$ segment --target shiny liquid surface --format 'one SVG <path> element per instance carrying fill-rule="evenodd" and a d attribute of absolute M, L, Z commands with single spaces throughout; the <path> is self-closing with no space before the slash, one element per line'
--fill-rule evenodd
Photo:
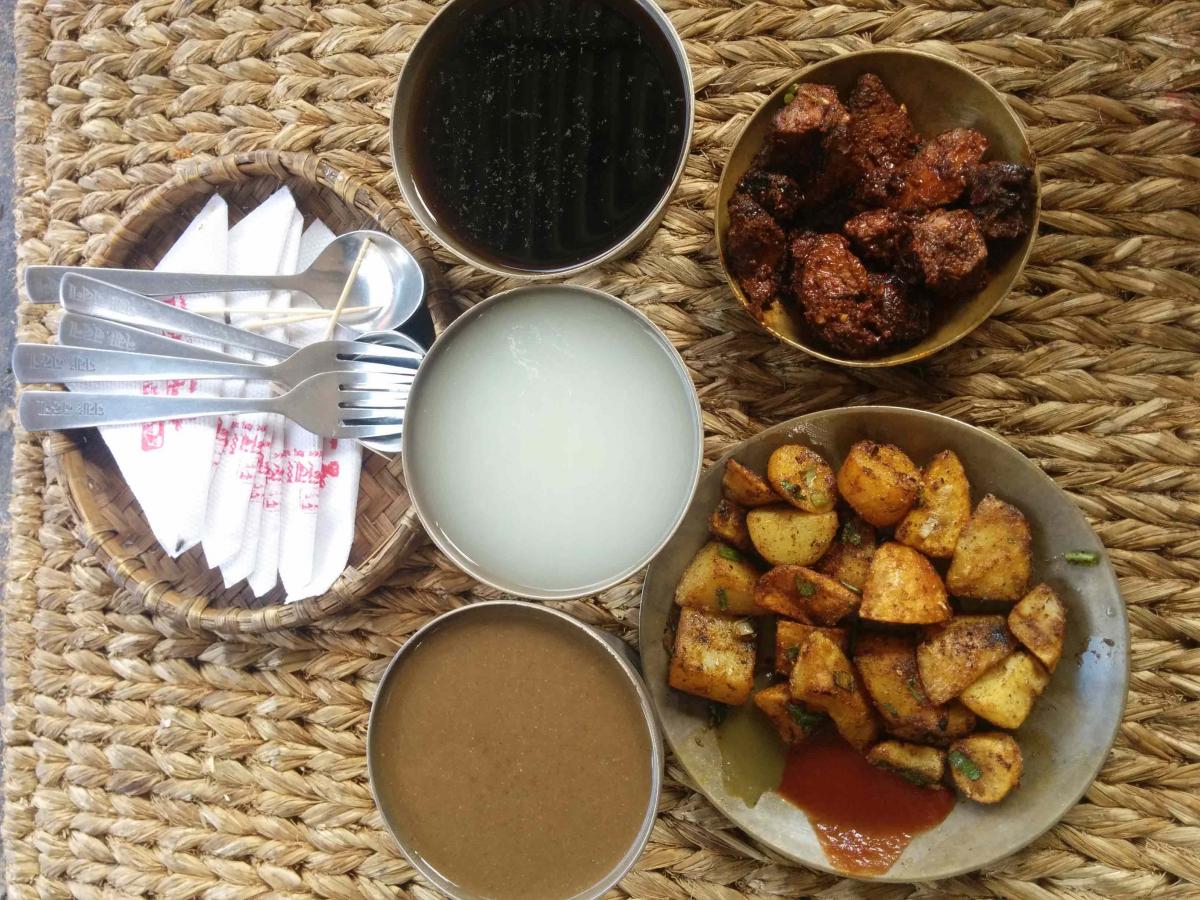
<path fill-rule="evenodd" d="M 510 608 L 461 616 L 432 631 L 394 669 L 380 691 L 374 716 L 372 776 L 382 811 L 404 841 L 447 879 L 469 894 L 494 898 L 567 898 L 590 888 L 611 872 L 634 843 L 647 813 L 651 789 L 652 748 L 638 698 L 621 669 L 603 648 L 573 626 L 538 614 L 515 614 Z"/>
<path fill-rule="evenodd" d="M 517 268 L 551 271 L 589 260 L 634 232 L 653 210 L 674 176 L 686 134 L 684 81 L 669 47 L 649 16 L 629 0 L 510 0 L 471 14 L 437 50 L 417 90 L 408 136 L 418 189 L 437 221 L 480 257 Z"/>
<path fill-rule="evenodd" d="M 792 748 L 778 790 L 782 796 L 805 811 L 832 866 L 847 873 L 882 874 L 894 864 L 915 836 L 932 828 L 944 820 L 954 807 L 954 796 L 947 788 L 925 788 L 912 784 L 896 774 L 873 766 L 830 728 Z"/>
<path fill-rule="evenodd" d="M 686 507 L 696 475 L 699 453 L 697 411 L 690 383 L 661 337 L 630 311 L 595 295 L 548 287 L 502 299 L 456 330 L 427 362 L 406 412 L 406 471 L 426 524 L 443 545 L 455 548 L 483 578 L 524 596 L 578 595 L 641 564 L 667 535 Z"/>

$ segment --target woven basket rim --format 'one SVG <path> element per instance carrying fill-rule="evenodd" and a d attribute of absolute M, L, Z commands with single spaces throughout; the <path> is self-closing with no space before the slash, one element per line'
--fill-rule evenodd
<path fill-rule="evenodd" d="M 130 552 L 112 529 L 95 526 L 102 508 L 87 487 L 83 447 L 70 433 L 51 432 L 42 440 L 48 457 L 57 460 L 56 478 L 63 487 L 75 517 L 77 534 L 117 584 L 137 596 L 148 613 L 167 617 L 193 627 L 220 633 L 253 633 L 307 625 L 341 611 L 373 590 L 392 572 L 423 532 L 412 506 L 403 513 L 390 536 L 373 548 L 370 556 L 356 567 L 348 565 L 327 593 L 288 604 L 280 603 L 255 608 L 210 606 L 208 597 L 177 591 L 171 583 L 153 575 L 136 552 Z M 264 177 L 298 178 L 337 195 L 342 201 L 373 220 L 377 227 L 419 252 L 426 280 L 426 299 L 437 334 L 454 318 L 444 275 L 427 248 L 412 234 L 394 205 L 364 181 L 312 155 L 267 149 L 181 163 L 171 177 L 135 201 L 103 244 L 84 264 L 100 267 L 139 234 L 139 227 L 160 217 L 157 210 L 167 196 L 202 180 L 216 191 L 223 186 Z"/>

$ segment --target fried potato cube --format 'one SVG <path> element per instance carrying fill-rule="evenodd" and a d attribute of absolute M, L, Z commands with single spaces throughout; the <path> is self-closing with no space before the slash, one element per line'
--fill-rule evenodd
<path fill-rule="evenodd" d="M 955 786 L 962 795 L 979 803 L 992 804 L 1000 801 L 1019 785 L 1023 769 L 1021 750 L 1013 736 L 1000 732 L 980 732 L 960 739 L 951 745 L 947 757 Z"/>
<path fill-rule="evenodd" d="M 676 629 L 675 642 L 667 682 L 673 688 L 724 704 L 739 705 L 746 703 L 752 690 L 756 651 L 756 631 L 752 620 L 716 615 L 697 609 L 685 608 L 681 612 Z"/>
<path fill-rule="evenodd" d="M 957 696 L 990 668 L 1015 650 L 1016 646 L 1003 617 L 998 615 L 956 615 L 945 624 L 928 627 L 924 640 L 917 646 L 917 661 L 921 682 L 931 703 L 944 703 Z"/>
<path fill-rule="evenodd" d="M 837 486 L 846 502 L 867 522 L 877 527 L 890 527 L 900 521 L 916 502 L 920 483 L 920 472 L 910 458 L 896 446 L 861 440 L 852 446 L 837 474 Z"/>
<path fill-rule="evenodd" d="M 779 617 L 776 621 L 775 670 L 786 675 L 790 674 L 798 656 L 800 646 L 812 632 L 821 632 L 836 644 L 844 653 L 848 652 L 848 631 L 843 628 L 833 628 L 812 625 Z"/>
<path fill-rule="evenodd" d="M 838 645 L 822 632 L 813 632 L 801 645 L 789 682 L 792 698 L 828 714 L 839 732 L 849 743 L 862 751 L 878 737 L 879 720 L 867 698 L 865 689 L 859 676 L 853 665 Z"/>
<path fill-rule="evenodd" d="M 779 499 L 770 486 L 762 477 L 733 458 L 726 461 L 722 484 L 723 493 L 726 498 L 743 507 L 754 507 L 776 502 Z"/>
<path fill-rule="evenodd" d="M 1011 611 L 1008 618 L 1008 626 L 1013 634 L 1050 672 L 1054 671 L 1062 654 L 1066 624 L 1066 608 L 1055 592 L 1049 585 L 1043 583 L 1038 585 L 1019 602 Z"/>
<path fill-rule="evenodd" d="M 970 488 L 963 466 L 953 451 L 946 450 L 935 456 L 923 470 L 916 504 L 898 525 L 895 534 L 896 540 L 932 558 L 948 558 L 952 556 L 959 537 L 971 515 Z"/>
<path fill-rule="evenodd" d="M 946 754 L 942 749 L 894 740 L 884 740 L 874 746 L 867 754 L 867 759 L 872 765 L 892 771 L 909 781 L 922 787 L 938 787 L 944 778 Z"/>
<path fill-rule="evenodd" d="M 859 635 L 855 645 L 854 662 L 868 693 L 883 719 L 884 730 L 895 737 L 925 743 L 943 744 L 971 731 L 975 723 L 975 716 L 960 704 L 942 705 L 932 704 L 924 692 L 918 674 L 915 643 L 910 635 L 869 633 Z"/>
<path fill-rule="evenodd" d="M 958 540 L 947 575 L 946 584 L 953 595 L 986 600 L 1017 602 L 1025 593 L 1031 570 L 1031 532 L 1025 516 L 1015 507 L 989 494 L 977 506 Z"/>
<path fill-rule="evenodd" d="M 729 500 L 720 499 L 709 520 L 709 531 L 715 538 L 741 550 L 750 552 L 753 548 L 746 525 L 746 510 Z"/>
<path fill-rule="evenodd" d="M 754 601 L 754 590 L 760 574 L 757 568 L 749 562 L 741 552 L 725 544 L 712 541 L 701 548 L 685 570 L 677 586 L 675 598 L 676 605 L 731 615 L 756 615 L 764 613 Z"/>
<path fill-rule="evenodd" d="M 785 565 L 774 567 L 760 578 L 755 589 L 755 602 L 760 607 L 783 616 L 816 625 L 833 626 L 853 613 L 859 607 L 859 595 L 829 577 L 804 566 Z"/>
<path fill-rule="evenodd" d="M 765 560 L 773 565 L 793 564 L 806 566 L 816 562 L 831 545 L 837 533 L 838 522 L 836 512 L 811 513 L 781 504 L 749 510 L 747 517 L 747 526 L 753 546 Z"/>
<path fill-rule="evenodd" d="M 816 569 L 840 582 L 860 591 L 865 583 L 871 559 L 877 547 L 876 530 L 854 512 L 849 512 L 844 518 L 834 543 L 816 565 Z"/>
<path fill-rule="evenodd" d="M 863 588 L 860 616 L 865 619 L 896 624 L 930 624 L 948 620 L 952 614 L 943 582 L 929 561 L 921 554 L 909 547 L 895 542 L 886 542 L 878 549 L 872 558 L 866 582 Z"/>
<path fill-rule="evenodd" d="M 758 691 L 753 694 L 753 702 L 771 721 L 783 741 L 788 744 L 797 743 L 805 739 L 825 721 L 825 716 L 810 710 L 792 698 L 788 684 L 780 683 Z"/>
<path fill-rule="evenodd" d="M 767 465 L 767 479 L 775 491 L 793 506 L 808 512 L 825 512 L 833 509 L 837 498 L 835 474 L 829 464 L 817 453 L 808 447 L 797 444 L 787 444 L 779 447 L 769 457 Z"/>
<path fill-rule="evenodd" d="M 1045 689 L 1049 681 L 1049 674 L 1035 657 L 1024 651 L 1017 651 L 1004 659 L 965 689 L 960 696 L 962 703 L 977 715 L 1001 728 L 1016 729 L 1022 724 L 1031 711 L 1035 701 Z"/>

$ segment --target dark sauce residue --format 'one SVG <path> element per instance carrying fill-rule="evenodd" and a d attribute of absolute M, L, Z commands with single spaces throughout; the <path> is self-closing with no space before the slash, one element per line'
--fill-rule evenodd
<path fill-rule="evenodd" d="M 916 786 L 894 773 L 871 765 L 861 753 L 850 746 L 830 728 L 791 748 L 778 793 L 805 811 L 832 866 L 847 873 L 882 874 L 894 864 L 915 836 L 942 822 L 954 807 L 954 795 L 944 787 L 931 788 Z"/>
<path fill-rule="evenodd" d="M 408 137 L 414 162 L 414 175 L 424 200 L 439 223 L 479 257 L 520 268 L 548 270 L 568 267 L 597 255 L 632 233 L 654 208 L 675 175 L 686 134 L 684 80 L 669 46 L 647 12 L 628 0 L 512 0 L 470 18 L 438 48 L 416 92 Z"/>

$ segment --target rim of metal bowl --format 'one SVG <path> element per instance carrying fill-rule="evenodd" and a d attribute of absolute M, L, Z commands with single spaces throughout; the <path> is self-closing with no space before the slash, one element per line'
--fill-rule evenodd
<path fill-rule="evenodd" d="M 434 630 L 444 627 L 446 622 L 456 618 L 502 607 L 520 610 L 521 614 L 546 615 L 570 624 L 588 636 L 615 661 L 628 680 L 637 698 L 650 742 L 651 781 L 646 810 L 639 831 L 625 854 L 607 875 L 591 887 L 567 900 L 597 900 L 630 871 L 644 850 L 656 819 L 665 763 L 664 741 L 656 716 L 653 703 L 639 673 L 630 659 L 634 651 L 619 639 L 595 628 L 560 610 L 519 600 L 496 600 L 466 605 L 437 615 L 414 633 L 394 654 L 378 683 L 368 720 L 366 747 L 368 780 L 373 800 L 386 828 L 409 863 L 438 889 L 457 900 L 476 900 L 475 895 L 464 892 L 434 868 L 402 838 L 384 810 L 375 788 L 373 741 L 377 740 L 376 719 L 378 697 L 398 666 L 400 659 Z"/>
<path fill-rule="evenodd" d="M 401 455 L 404 478 L 410 501 L 430 539 L 456 566 L 476 580 L 497 590 L 527 599 L 549 601 L 577 599 L 595 594 L 619 583 L 647 566 L 673 536 L 686 517 L 697 487 L 703 466 L 704 441 L 702 412 L 692 379 L 681 356 L 659 328 L 641 311 L 606 292 L 580 285 L 535 283 L 516 287 L 496 294 L 478 303 L 459 316 L 438 338 L 424 357 L 411 386 L 401 444 Z M 675 517 L 658 542 L 643 553 L 636 563 L 615 574 L 579 589 L 561 590 L 538 590 L 506 584 L 486 575 L 440 530 L 422 507 L 420 479 L 414 479 L 410 467 L 413 422 L 419 415 L 418 400 L 423 382 L 439 358 L 453 342 L 455 334 L 497 304 L 524 295 L 558 291 L 576 292 L 613 305 L 641 323 L 670 360 L 691 401 L 696 449 L 691 482 Z"/>
<path fill-rule="evenodd" d="M 648 15 L 666 40 L 683 78 L 685 128 L 674 173 L 658 201 L 637 227 L 611 247 L 585 260 L 556 268 L 525 269 L 482 258 L 471 251 L 440 225 L 421 195 L 405 148 L 407 123 L 405 112 L 410 102 L 422 55 L 427 54 L 435 38 L 438 21 L 463 4 L 488 2 L 488 0 L 451 0 L 441 8 L 424 28 L 400 73 L 392 100 L 389 138 L 394 170 L 401 193 L 412 214 L 424 229 L 443 247 L 463 261 L 480 269 L 498 275 L 536 280 L 572 275 L 626 255 L 647 240 L 660 223 L 683 177 L 692 142 L 695 99 L 693 77 L 683 42 L 667 15 L 653 0 L 630 0 Z"/>
<path fill-rule="evenodd" d="M 914 363 L 928 358 L 965 338 L 995 314 L 996 310 L 1010 293 L 1026 267 L 1035 243 L 1041 212 L 1041 174 L 1037 158 L 1033 153 L 1027 129 L 1000 92 L 978 75 L 959 63 L 925 51 L 898 47 L 875 47 L 834 56 L 806 66 L 772 92 L 747 119 L 731 146 L 731 150 L 739 146 L 759 113 L 786 92 L 788 88 L 799 80 L 826 67 L 850 58 L 876 56 L 884 54 L 909 56 L 934 61 L 958 70 L 994 97 L 1009 113 L 1017 128 L 1029 157 L 1033 171 L 1034 205 L 1032 212 L 1031 237 L 1020 256 L 1012 281 L 985 312 L 967 325 L 963 331 L 919 352 L 901 349 L 884 357 L 861 359 L 835 356 L 816 347 L 788 338 L 753 315 L 748 300 L 732 274 L 726 258 L 725 238 L 719 227 L 715 228 L 718 256 L 724 276 L 736 298 L 757 325 L 784 344 L 825 362 L 851 368 L 885 368 Z M 718 184 L 717 197 L 723 196 L 727 178 L 732 177 L 727 156 Z"/>

